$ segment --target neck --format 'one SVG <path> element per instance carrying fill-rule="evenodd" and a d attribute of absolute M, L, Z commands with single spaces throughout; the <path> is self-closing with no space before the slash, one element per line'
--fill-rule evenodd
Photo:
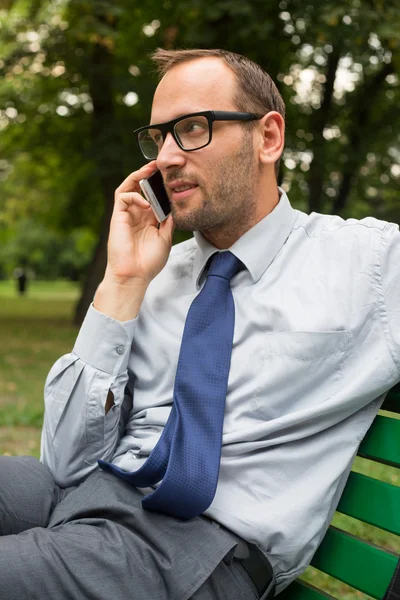
<path fill-rule="evenodd" d="M 279 202 L 279 191 L 275 184 L 273 191 L 270 191 L 250 206 L 249 214 L 245 216 L 237 214 L 229 223 L 225 223 L 210 229 L 200 231 L 204 238 L 217 248 L 221 250 L 230 248 L 235 242 L 260 221 L 273 211 Z"/>

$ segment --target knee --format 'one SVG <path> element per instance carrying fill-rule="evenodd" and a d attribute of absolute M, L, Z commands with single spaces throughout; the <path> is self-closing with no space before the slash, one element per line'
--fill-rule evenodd
<path fill-rule="evenodd" d="M 32 495 L 43 494 L 46 490 L 52 494 L 55 486 L 53 477 L 49 470 L 37 458 L 30 456 L 0 456 L 0 489 L 11 487 L 15 490 L 22 488 L 29 494 L 29 490 Z"/>
<path fill-rule="evenodd" d="M 28 469 L 29 470 L 34 470 L 44 468 L 40 461 L 34 457 L 30 456 L 0 456 L 0 478 L 6 475 L 13 474 L 22 470 Z"/>
<path fill-rule="evenodd" d="M 40 461 L 33 457 L 27 456 L 0 456 L 0 535 L 7 535 L 11 533 L 18 533 L 22 530 L 35 526 L 46 526 L 53 506 L 55 487 L 54 481 L 50 472 Z"/>

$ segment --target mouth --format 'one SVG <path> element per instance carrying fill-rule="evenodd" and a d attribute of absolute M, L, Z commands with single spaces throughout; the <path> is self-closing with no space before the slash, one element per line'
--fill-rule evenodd
<path fill-rule="evenodd" d="M 183 182 L 178 182 L 169 185 L 171 193 L 171 201 L 176 201 L 188 198 L 190 196 L 191 196 L 198 187 L 198 184 L 189 183 Z"/>

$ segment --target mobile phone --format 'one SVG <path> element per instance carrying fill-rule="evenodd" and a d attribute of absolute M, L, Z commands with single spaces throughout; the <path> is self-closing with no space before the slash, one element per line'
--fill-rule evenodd
<path fill-rule="evenodd" d="M 169 199 L 163 183 L 161 172 L 158 170 L 148 178 L 140 180 L 139 183 L 141 189 L 145 197 L 150 204 L 157 219 L 160 223 L 165 220 L 171 212 L 171 208 Z"/>

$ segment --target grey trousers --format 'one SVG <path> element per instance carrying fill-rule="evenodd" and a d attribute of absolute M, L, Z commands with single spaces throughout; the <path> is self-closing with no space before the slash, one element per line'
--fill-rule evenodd
<path fill-rule="evenodd" d="M 0 457 L 0 600 L 189 600 L 255 600 L 258 596 L 255 586 L 237 559 L 233 557 L 236 544 L 234 537 L 228 532 L 202 517 L 184 521 L 141 509 L 142 494 L 132 486 L 108 473 L 98 470 L 79 486 L 63 490 L 55 484 L 49 471 L 33 457 Z"/>

